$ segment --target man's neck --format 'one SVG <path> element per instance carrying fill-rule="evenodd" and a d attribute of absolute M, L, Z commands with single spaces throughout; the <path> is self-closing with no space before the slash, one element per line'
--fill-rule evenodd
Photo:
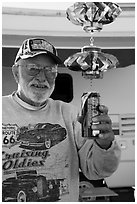
<path fill-rule="evenodd" d="M 32 100 L 28 98 L 23 95 L 22 97 L 22 95 L 18 90 L 16 93 L 19 98 L 26 103 L 32 106 L 39 107 L 40 107 L 47 104 L 47 101 L 41 102 L 43 103 L 32 101 Z"/>

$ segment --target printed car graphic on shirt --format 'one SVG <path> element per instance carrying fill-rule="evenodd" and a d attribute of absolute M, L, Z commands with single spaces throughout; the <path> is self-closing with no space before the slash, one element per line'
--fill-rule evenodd
<path fill-rule="evenodd" d="M 2 186 L 2 201 L 5 202 L 7 201 L 11 202 L 24 202 L 47 201 L 58 201 L 60 198 L 60 181 L 61 183 L 62 179 L 51 179 L 47 180 L 46 177 L 41 175 L 37 175 L 37 172 L 34 170 L 29 170 L 31 171 L 26 171 L 16 172 L 16 177 L 12 177 L 7 179 L 3 181 Z"/>
<path fill-rule="evenodd" d="M 29 149 L 42 150 L 48 149 L 59 143 L 65 139 L 66 137 L 66 129 L 62 127 L 58 124 L 42 123 L 38 123 L 38 124 L 33 127 L 34 128 L 27 126 L 21 127 L 19 133 L 17 137 L 17 141 L 20 143 L 20 147 L 25 149 Z"/>

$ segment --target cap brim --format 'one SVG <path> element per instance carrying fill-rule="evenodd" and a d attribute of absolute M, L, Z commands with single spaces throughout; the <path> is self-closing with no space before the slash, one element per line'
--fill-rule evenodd
<path fill-rule="evenodd" d="M 24 59 L 32 58 L 36 56 L 41 54 L 45 54 L 51 56 L 55 62 L 55 63 L 59 64 L 63 64 L 62 60 L 57 56 L 51 53 L 52 52 L 44 51 L 40 51 L 42 52 L 38 52 L 33 54 L 33 52 L 31 55 L 27 54 L 29 55 L 25 55 L 19 56 L 19 58 Z M 15 60 L 18 61 L 18 60 L 19 59 Z"/>

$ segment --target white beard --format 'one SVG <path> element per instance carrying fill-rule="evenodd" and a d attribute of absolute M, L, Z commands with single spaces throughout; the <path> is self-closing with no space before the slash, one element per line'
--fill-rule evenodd
<path fill-rule="evenodd" d="M 50 89 L 47 89 L 47 91 L 45 93 L 37 92 L 30 90 L 31 89 L 30 87 L 29 91 L 27 87 L 21 88 L 19 84 L 18 85 L 18 92 L 20 96 L 21 96 L 23 92 L 24 97 L 25 95 L 24 100 L 25 102 L 29 103 L 29 101 L 35 106 L 41 106 L 41 104 L 42 104 L 50 97 L 54 90 L 55 86 L 54 84 Z M 20 98 L 23 100 L 23 97 Z M 26 101 L 25 99 L 26 97 Z"/>

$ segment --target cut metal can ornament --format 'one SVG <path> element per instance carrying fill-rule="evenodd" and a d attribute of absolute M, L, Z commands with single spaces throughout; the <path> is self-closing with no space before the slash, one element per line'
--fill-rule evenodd
<path fill-rule="evenodd" d="M 64 63 L 70 70 L 77 71 L 82 71 L 82 76 L 85 78 L 92 79 L 103 78 L 103 72 L 107 71 L 108 69 L 115 68 L 118 64 L 119 63 L 116 57 L 112 55 L 105 53 L 101 52 L 101 49 L 93 46 L 86 46 L 81 49 L 81 52 L 76 53 L 66 59 Z"/>
<path fill-rule="evenodd" d="M 68 20 L 69 20 L 74 24 L 82 26 L 84 31 L 88 32 L 92 32 L 102 30 L 103 26 L 103 25 L 108 24 L 112 22 L 118 17 L 122 10 L 121 9 L 116 3 L 106 2 L 77 2 L 68 8 L 66 12 Z"/>
<path fill-rule="evenodd" d="M 65 60 L 64 65 L 70 69 L 70 70 L 77 71 L 82 71 L 82 76 L 86 78 L 91 79 L 103 78 L 103 72 L 104 72 L 112 68 L 116 68 L 116 67 L 119 63 L 116 57 L 112 55 L 105 53 L 101 52 L 101 48 L 97 47 L 93 45 L 93 32 L 97 31 L 101 31 L 103 27 L 103 25 L 111 23 L 118 17 L 121 12 L 121 9 L 117 4 L 109 2 L 76 2 L 66 10 L 67 17 L 68 21 L 69 19 L 73 24 L 82 26 L 82 27 L 84 31 L 89 33 L 92 35 L 90 39 L 90 45 L 85 46 L 81 48 L 81 52 L 76 53 L 70 56 Z"/>

